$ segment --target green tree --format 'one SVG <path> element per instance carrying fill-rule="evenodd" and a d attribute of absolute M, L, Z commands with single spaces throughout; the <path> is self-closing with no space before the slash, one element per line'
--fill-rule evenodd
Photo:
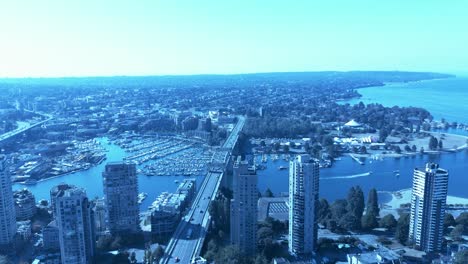
<path fill-rule="evenodd" d="M 412 151 L 415 152 L 417 151 L 417 149 L 416 145 L 413 145 L 411 148 Z"/>
<path fill-rule="evenodd" d="M 330 207 L 330 211 L 332 216 L 332 219 L 336 221 L 337 223 L 347 212 L 347 201 L 344 199 L 337 199 L 339 200 L 335 200 Z"/>
<path fill-rule="evenodd" d="M 362 229 L 366 230 L 370 230 L 374 228 L 378 227 L 378 224 L 376 216 L 372 213 L 366 213 L 366 214 L 362 216 L 361 223 Z"/>
<path fill-rule="evenodd" d="M 134 251 L 130 254 L 130 263 L 133 264 L 137 263 L 136 254 Z"/>
<path fill-rule="evenodd" d="M 409 229 L 410 215 L 406 213 L 402 214 L 401 214 L 399 219 L 398 220 L 395 234 L 395 238 L 402 243 L 406 243 L 406 242 L 408 239 L 409 233 Z"/>
<path fill-rule="evenodd" d="M 383 228 L 392 229 L 396 227 L 397 225 L 397 221 L 393 215 L 391 214 L 387 214 L 380 220 L 379 225 L 379 226 Z"/>
<path fill-rule="evenodd" d="M 164 250 L 161 245 L 158 245 L 155 250 L 154 250 L 152 255 L 153 261 L 153 262 L 158 263 L 159 263 L 159 262 L 164 255 Z"/>
<path fill-rule="evenodd" d="M 429 140 L 429 146 L 428 146 L 430 150 L 434 150 L 437 149 L 438 145 L 438 141 L 437 138 L 436 138 L 433 136 L 431 136 Z"/>
<path fill-rule="evenodd" d="M 468 212 L 464 212 L 460 214 L 456 219 L 456 223 L 459 224 L 464 225 L 462 226 L 468 227 Z"/>
<path fill-rule="evenodd" d="M 263 249 L 268 242 L 268 240 L 272 240 L 274 232 L 273 231 L 271 227 L 264 226 L 260 228 L 259 228 L 257 232 L 257 243 L 259 247 L 259 248 Z"/>
<path fill-rule="evenodd" d="M 265 256 L 262 254 L 258 254 L 255 259 L 255 260 L 254 264 L 267 264 L 269 263 Z"/>
<path fill-rule="evenodd" d="M 355 231 L 360 229 L 361 227 L 361 217 L 357 218 L 352 212 L 349 212 L 343 216 L 338 222 L 339 226 L 344 229 L 346 230 L 350 230 Z"/>
<path fill-rule="evenodd" d="M 448 213 L 446 213 L 444 219 L 444 227 L 447 228 L 450 226 L 456 226 L 457 224 L 455 220 L 455 219 L 452 214 Z"/>
<path fill-rule="evenodd" d="M 327 220 L 331 218 L 331 213 L 329 204 L 327 200 L 322 198 L 322 199 L 319 200 L 318 208 L 317 212 L 318 211 L 317 215 L 318 217 L 318 222 L 322 224 L 325 224 Z"/>
<path fill-rule="evenodd" d="M 387 130 L 383 128 L 379 130 L 379 142 L 381 142 L 381 143 L 385 142 L 385 141 L 388 136 L 389 135 L 388 130 Z"/>
<path fill-rule="evenodd" d="M 454 263 L 455 264 L 464 264 L 468 263 L 468 250 L 466 249 L 460 251 L 455 254 Z"/>
<path fill-rule="evenodd" d="M 443 149 L 443 142 L 441 138 L 438 143 L 438 147 L 439 149 Z"/>
<path fill-rule="evenodd" d="M 377 190 L 374 188 L 372 188 L 369 192 L 368 197 L 366 211 L 366 213 L 370 213 L 376 215 L 374 216 L 379 216 L 380 211 L 379 206 Z"/>
<path fill-rule="evenodd" d="M 233 246 L 228 246 L 221 249 L 215 259 L 216 264 L 217 263 L 236 264 L 249 263 L 249 260 L 241 253 L 237 247 Z"/>
<path fill-rule="evenodd" d="M 274 197 L 274 195 L 270 188 L 267 188 L 264 194 L 264 197 Z"/>
<path fill-rule="evenodd" d="M 343 219 L 341 220 L 355 221 L 352 223 L 347 223 L 346 226 L 353 227 L 350 229 L 354 230 L 358 230 L 360 228 L 361 222 L 361 218 L 363 214 L 364 210 L 364 195 L 361 188 L 358 186 L 354 187 L 352 187 L 349 192 L 347 198 L 347 212 L 352 215 L 352 217 L 348 215 Z M 341 224 L 339 225 L 344 228 L 345 227 Z M 343 221 L 340 221 L 340 223 L 343 223 Z"/>
<path fill-rule="evenodd" d="M 465 231 L 465 230 L 464 226 L 459 224 L 450 232 L 450 237 L 456 241 L 461 241 L 462 239 L 463 234 Z"/>

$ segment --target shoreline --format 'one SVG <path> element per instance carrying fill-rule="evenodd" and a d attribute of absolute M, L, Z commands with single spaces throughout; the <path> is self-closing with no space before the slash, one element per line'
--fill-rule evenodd
<path fill-rule="evenodd" d="M 411 208 L 405 207 L 400 206 L 411 203 L 412 188 L 406 188 L 398 191 L 379 191 L 378 193 L 392 196 L 391 197 L 390 200 L 382 203 L 380 203 L 381 211 L 380 215 L 381 217 L 387 214 L 392 214 L 396 217 L 399 216 L 399 211 L 404 210 L 408 211 Z M 446 212 L 451 213 L 455 216 L 463 212 L 467 211 L 468 205 L 468 198 L 457 196 L 451 195 L 447 195 L 447 201 L 446 199 L 447 207 Z"/>
<path fill-rule="evenodd" d="M 418 151 L 414 152 L 409 152 L 403 151 L 400 153 L 391 152 L 389 153 L 365 153 L 367 154 L 359 153 L 345 153 L 345 155 L 353 156 L 359 158 L 370 158 L 374 157 L 383 158 L 396 158 L 409 157 L 419 155 L 423 155 L 427 154 L 432 155 L 447 154 L 459 152 L 468 149 L 468 136 L 450 133 L 434 132 L 426 132 L 439 138 L 443 134 L 447 137 L 457 138 L 461 141 L 466 142 L 462 145 L 458 146 L 454 146 L 451 148 L 443 148 L 439 150 L 426 150 L 422 153 Z M 424 140 L 429 140 L 429 138 L 424 138 Z M 411 145 L 410 141 L 407 145 Z M 418 150 L 420 146 L 419 145 Z M 395 144 L 398 145 L 400 144 Z"/>

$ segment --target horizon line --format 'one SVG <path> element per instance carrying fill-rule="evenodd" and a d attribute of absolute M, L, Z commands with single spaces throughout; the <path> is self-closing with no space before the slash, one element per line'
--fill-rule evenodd
<path fill-rule="evenodd" d="M 274 74 L 297 73 L 341 73 L 364 72 L 390 72 L 413 73 L 427 73 L 438 74 L 453 75 L 454 77 L 458 77 L 457 75 L 468 76 L 468 72 L 441 72 L 437 71 L 401 70 L 312 70 L 310 71 L 269 71 L 229 73 L 204 73 L 182 74 L 146 74 L 138 75 L 140 74 L 132 75 L 119 74 L 113 75 L 80 75 L 58 76 L 34 76 L 12 77 L 8 77 L 0 76 L 0 80 L 28 79 L 63 79 L 67 78 L 71 79 L 88 78 L 100 78 L 145 77 L 177 77 L 200 76 L 225 76 L 244 75 L 267 74 Z"/>

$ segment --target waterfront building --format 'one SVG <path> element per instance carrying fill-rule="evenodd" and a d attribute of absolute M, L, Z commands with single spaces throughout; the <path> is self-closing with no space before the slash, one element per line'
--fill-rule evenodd
<path fill-rule="evenodd" d="M 181 205 L 182 209 L 184 210 L 195 196 L 196 192 L 196 180 L 194 179 L 184 179 L 179 185 L 179 186 L 176 192 L 178 194 L 182 194 L 186 195 Z"/>
<path fill-rule="evenodd" d="M 73 188 L 58 192 L 55 198 L 56 205 L 56 222 L 59 232 L 59 238 L 61 257 L 62 263 L 73 264 L 85 264 L 92 263 L 92 259 L 94 255 L 95 247 L 94 222 L 93 223 L 92 205 L 88 199 L 84 190 L 80 188 L 75 187 Z"/>
<path fill-rule="evenodd" d="M 60 249 L 59 235 L 59 231 L 55 220 L 50 222 L 47 226 L 43 227 L 42 231 L 43 241 L 43 249 L 47 251 L 59 251 Z"/>
<path fill-rule="evenodd" d="M 15 236 L 17 228 L 16 225 L 16 219 L 14 203 L 11 180 L 10 176 L 9 169 L 5 155 L 0 155 L 0 250 L 5 249 L 11 250 L 10 246 L 11 246 L 14 241 Z"/>
<path fill-rule="evenodd" d="M 105 203 L 107 211 L 107 215 L 108 227 L 111 233 L 116 233 L 135 232 L 139 231 L 139 215 L 138 192 L 138 187 L 136 169 L 136 165 L 133 163 L 121 162 L 113 162 L 106 164 L 103 174 L 103 183 L 104 187 Z"/>
<path fill-rule="evenodd" d="M 289 179 L 289 242 L 288 247 L 291 254 L 296 256 L 301 255 L 308 255 L 313 253 L 315 248 L 318 230 L 316 213 L 318 204 L 319 186 L 319 164 L 308 155 L 298 155 L 290 162 Z"/>
<path fill-rule="evenodd" d="M 255 169 L 246 161 L 241 161 L 239 156 L 237 160 L 234 164 L 233 171 L 233 198 L 231 201 L 231 219 L 230 223 L 231 243 L 237 246 L 243 253 L 250 255 L 254 255 L 256 250 L 257 214 L 258 191 L 257 188 L 257 175 Z"/>
<path fill-rule="evenodd" d="M 409 233 L 409 240 L 422 250 L 428 252 L 440 251 L 442 246 L 445 213 L 448 188 L 448 171 L 440 168 L 438 164 L 431 163 L 427 163 L 425 168 L 414 168 L 411 202 L 411 207 Z"/>
<path fill-rule="evenodd" d="M 181 213 L 183 209 L 182 206 L 187 196 L 186 194 L 175 194 L 164 192 L 154 201 L 151 207 L 151 232 L 155 235 L 159 237 L 166 237 L 172 235 L 180 219 Z"/>
<path fill-rule="evenodd" d="M 16 219 L 20 221 L 25 220 L 31 219 L 35 214 L 36 212 L 36 203 L 34 195 L 28 189 L 24 188 L 25 189 L 18 190 L 13 193 L 13 195 L 15 202 L 15 207 Z"/>

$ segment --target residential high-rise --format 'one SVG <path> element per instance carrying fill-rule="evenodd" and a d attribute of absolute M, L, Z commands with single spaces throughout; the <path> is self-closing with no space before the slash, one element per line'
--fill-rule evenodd
<path fill-rule="evenodd" d="M 74 264 L 85 264 L 92 263 L 92 258 L 94 255 L 95 246 L 94 221 L 92 211 L 92 206 L 87 197 L 84 189 L 74 187 L 63 191 L 59 191 L 55 197 L 55 211 L 56 222 L 59 232 L 59 238 L 61 258 L 61 263 Z"/>
<path fill-rule="evenodd" d="M 411 208 L 409 234 L 409 240 L 413 242 L 424 251 L 429 252 L 440 251 L 442 244 L 444 224 L 448 186 L 448 171 L 440 168 L 438 164 L 431 163 L 427 163 L 425 168 L 420 169 L 416 167 L 414 170 L 411 203 Z"/>
<path fill-rule="evenodd" d="M 118 162 L 114 162 L 106 164 L 103 174 L 103 183 L 104 187 L 105 203 L 107 210 L 107 215 L 108 227 L 111 233 L 137 232 L 139 229 L 139 215 L 138 192 L 138 187 L 136 171 L 136 166 L 134 163 Z"/>
<path fill-rule="evenodd" d="M 61 183 L 51 188 L 50 193 L 50 206 L 54 217 L 55 217 L 56 211 L 55 205 L 56 203 L 56 198 L 58 194 L 66 190 L 76 188 L 74 185 L 72 185 L 64 183 Z"/>
<path fill-rule="evenodd" d="M 22 221 L 30 219 L 35 215 L 36 211 L 36 203 L 35 198 L 31 191 L 27 190 L 29 189 L 23 188 L 25 189 L 18 190 L 13 193 L 13 195 L 15 202 L 15 208 L 16 216 L 17 220 L 21 220 Z"/>
<path fill-rule="evenodd" d="M 308 255 L 314 252 L 317 236 L 318 227 L 317 226 L 317 212 L 319 189 L 319 164 L 312 159 L 309 155 L 298 155 L 290 162 L 289 175 L 289 250 L 291 254 L 296 256 L 301 255 Z"/>
<path fill-rule="evenodd" d="M 257 185 L 257 176 L 254 168 L 250 166 L 247 161 L 241 161 L 239 156 L 233 167 L 233 198 L 231 201 L 231 221 L 230 223 L 231 243 L 239 247 L 242 252 L 251 255 L 255 254 L 256 246 L 257 213 L 258 194 Z"/>
<path fill-rule="evenodd" d="M 16 232 L 16 222 L 15 205 L 13 196 L 12 187 L 9 170 L 7 163 L 6 156 L 4 155 L 0 155 L 0 250 L 3 248 L 8 248 L 13 243 Z"/>

